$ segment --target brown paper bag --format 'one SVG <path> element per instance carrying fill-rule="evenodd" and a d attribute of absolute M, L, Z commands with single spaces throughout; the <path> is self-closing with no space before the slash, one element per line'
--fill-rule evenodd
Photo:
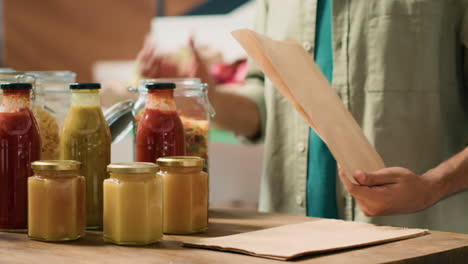
<path fill-rule="evenodd" d="M 320 219 L 320 220 L 288 225 L 257 231 L 222 237 L 200 239 L 195 241 L 184 243 L 185 246 L 235 252 L 261 257 L 283 260 L 288 260 L 309 254 L 330 252 L 342 249 L 347 249 L 393 241 L 419 236 L 428 233 L 427 230 L 377 226 L 371 224 L 355 222 L 348 222 L 340 220 Z"/>
<path fill-rule="evenodd" d="M 373 171 L 383 168 L 384 164 L 380 156 L 368 141 L 357 123 L 338 97 L 335 91 L 328 82 L 310 56 L 301 45 L 292 41 L 275 41 L 249 30 L 236 30 L 232 34 L 253 60 L 280 92 L 295 108 L 326 144 L 337 161 L 344 169 L 352 182 L 356 183 L 352 175 L 356 170 Z"/>

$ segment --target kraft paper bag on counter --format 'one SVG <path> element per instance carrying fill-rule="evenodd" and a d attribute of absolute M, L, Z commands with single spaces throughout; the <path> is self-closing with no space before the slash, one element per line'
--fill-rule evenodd
<path fill-rule="evenodd" d="M 337 161 L 344 169 L 352 182 L 356 183 L 352 175 L 356 170 L 373 171 L 384 168 L 384 162 L 366 138 L 361 129 L 312 59 L 302 46 L 293 41 L 276 41 L 249 30 L 243 29 L 232 32 L 233 36 L 241 45 L 257 65 L 281 93 L 295 108 L 326 144 Z"/>
<path fill-rule="evenodd" d="M 288 225 L 256 231 L 221 237 L 201 239 L 184 243 L 184 246 L 211 249 L 241 253 L 261 257 L 282 260 L 290 260 L 302 256 L 313 254 L 330 252 L 338 250 L 347 249 L 377 244 L 405 239 L 427 234 L 428 230 L 418 229 L 410 229 L 395 227 L 376 226 L 371 224 L 356 222 L 348 222 L 340 220 L 324 219 L 295 224 Z"/>

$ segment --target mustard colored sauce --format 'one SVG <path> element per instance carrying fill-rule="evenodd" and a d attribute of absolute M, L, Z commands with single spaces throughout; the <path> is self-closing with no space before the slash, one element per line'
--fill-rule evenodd
<path fill-rule="evenodd" d="M 111 243 L 123 245 L 145 245 L 157 242 L 162 240 L 163 234 L 162 228 L 163 214 L 162 204 L 163 192 L 162 182 L 161 178 L 153 173 L 137 174 L 110 173 L 111 177 L 104 181 L 104 240 Z"/>
<path fill-rule="evenodd" d="M 51 172 L 41 171 L 28 179 L 28 236 L 33 239 L 44 241 L 60 241 L 75 240 L 85 235 L 85 217 L 86 213 L 85 204 L 85 178 L 76 172 Z"/>
<path fill-rule="evenodd" d="M 201 167 L 182 168 L 166 167 L 161 166 L 161 170 L 158 174 L 162 176 L 164 189 L 164 227 L 163 229 L 165 234 L 191 234 L 206 231 L 208 224 L 208 174 L 202 171 Z"/>
<path fill-rule="evenodd" d="M 106 179 L 108 174 L 106 168 L 110 161 L 110 148 L 111 142 L 110 131 L 102 112 L 100 106 L 94 106 L 72 105 L 69 113 L 64 123 L 63 131 L 61 137 L 61 159 L 78 161 L 82 163 L 81 173 L 86 179 L 86 186 L 87 192 L 86 197 L 87 219 L 87 226 L 90 228 L 100 228 L 102 225 L 103 180 Z"/>

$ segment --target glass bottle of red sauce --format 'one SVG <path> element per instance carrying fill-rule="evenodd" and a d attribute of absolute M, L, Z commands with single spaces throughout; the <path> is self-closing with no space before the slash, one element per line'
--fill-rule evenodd
<path fill-rule="evenodd" d="M 30 95 L 32 87 L 32 83 L 2 83 L 0 87 L 3 91 L 3 95 L 0 110 L 0 230 L 5 231 L 25 231 L 27 227 L 27 178 L 33 175 L 30 163 L 40 159 L 40 136 L 37 122 L 31 110 L 31 104 Z"/>
<path fill-rule="evenodd" d="M 177 111 L 176 105 L 174 99 L 174 90 L 177 86 L 173 83 L 148 83 L 144 86 L 148 89 L 148 95 L 145 109 L 138 126 L 136 138 L 136 160 L 139 162 L 151 162 L 155 163 L 158 158 L 169 156 L 181 156 L 185 155 L 185 146 L 183 125 Z"/>

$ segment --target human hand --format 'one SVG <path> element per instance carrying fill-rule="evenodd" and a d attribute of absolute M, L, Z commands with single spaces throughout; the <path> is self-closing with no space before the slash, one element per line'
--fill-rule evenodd
<path fill-rule="evenodd" d="M 158 54 L 154 45 L 150 39 L 146 39 L 142 50 L 138 53 L 137 57 L 137 61 L 139 64 L 139 72 L 143 77 L 148 78 L 175 78 L 182 77 L 178 65 L 172 61 L 172 59 L 168 56 Z"/>
<path fill-rule="evenodd" d="M 194 36 L 190 36 L 188 42 L 188 46 L 191 53 L 191 58 L 186 64 L 182 66 L 182 72 L 187 76 L 193 78 L 198 78 L 204 83 L 208 84 L 209 88 L 213 88 L 217 85 L 215 80 L 209 71 L 208 66 L 204 59 L 203 59 L 195 45 Z"/>
<path fill-rule="evenodd" d="M 403 214 L 415 212 L 427 208 L 438 200 L 437 196 L 433 190 L 435 186 L 433 182 L 429 176 L 420 176 L 404 168 L 396 167 L 386 168 L 370 173 L 360 171 L 356 171 L 353 176 L 360 185 L 356 185 L 349 181 L 343 168 L 339 167 L 339 175 L 348 192 L 356 199 L 361 210 L 368 216 Z"/>

